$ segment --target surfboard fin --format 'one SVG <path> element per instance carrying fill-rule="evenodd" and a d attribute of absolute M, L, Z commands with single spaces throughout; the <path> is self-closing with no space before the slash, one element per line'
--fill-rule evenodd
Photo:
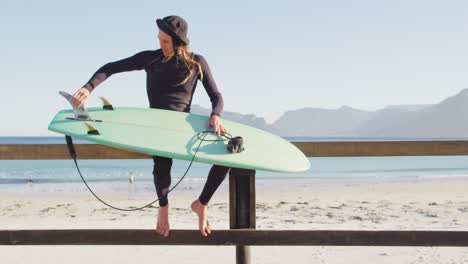
<path fill-rule="evenodd" d="M 114 110 L 114 109 L 111 103 L 103 97 L 99 97 L 101 100 L 103 105 L 103 109 L 108 110 Z"/>
<path fill-rule="evenodd" d="M 100 135 L 99 131 L 94 127 L 88 123 L 86 122 L 84 122 L 84 123 L 87 128 L 87 134 L 92 135 Z"/>
<path fill-rule="evenodd" d="M 84 120 L 84 121 L 88 120 L 92 120 L 92 119 L 89 114 L 84 107 L 77 107 L 72 104 L 73 96 L 63 91 L 59 91 L 59 94 L 63 96 L 70 104 L 72 107 L 74 111 L 75 117 L 75 119 L 80 120 Z"/>

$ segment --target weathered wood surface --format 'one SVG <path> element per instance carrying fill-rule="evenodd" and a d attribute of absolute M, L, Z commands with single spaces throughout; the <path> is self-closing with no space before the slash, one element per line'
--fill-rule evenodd
<path fill-rule="evenodd" d="M 296 146 L 308 157 L 334 157 L 357 156 L 419 156 L 442 155 L 468 155 L 468 141 L 358 141 L 354 142 L 291 142 Z M 0 144 L 0 160 L 66 159 L 70 159 L 66 144 Z M 149 159 L 152 158 L 148 155 L 96 144 L 75 144 L 75 148 L 79 159 Z"/>
<path fill-rule="evenodd" d="M 410 230 L 400 231 L 338 230 L 261 230 L 247 229 L 213 230 L 208 237 L 203 237 L 198 230 L 171 230 L 169 237 L 165 238 L 156 234 L 155 230 L 135 229 L 109 229 L 105 230 L 91 229 L 71 230 L 0 230 L 0 245 L 232 245 L 244 245 L 267 246 L 279 245 L 288 246 L 417 246 L 464 247 L 468 246 L 468 231 L 418 231 Z"/>

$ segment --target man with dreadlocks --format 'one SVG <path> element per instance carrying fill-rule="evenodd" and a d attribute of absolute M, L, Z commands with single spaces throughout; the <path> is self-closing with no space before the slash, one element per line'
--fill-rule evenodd
<path fill-rule="evenodd" d="M 83 106 L 92 91 L 101 83 L 112 75 L 117 73 L 136 70 L 145 70 L 147 91 L 150 107 L 176 111 L 189 112 L 193 96 L 198 80 L 201 80 L 212 104 L 212 112 L 206 126 L 207 130 L 211 125 L 218 136 L 226 132 L 220 120 L 220 115 L 223 109 L 223 98 L 216 85 L 206 61 L 202 56 L 191 52 L 188 45 L 189 41 L 187 35 L 188 27 L 186 21 L 178 16 L 168 16 L 164 18 L 155 20 L 159 29 L 158 37 L 161 49 L 140 52 L 128 58 L 106 64 L 97 70 L 88 82 L 74 94 L 73 105 L 78 106 Z M 171 182 L 171 176 L 172 158 L 153 156 L 154 163 L 153 176 L 160 207 L 158 213 L 156 232 L 166 238 L 169 234 L 169 207 L 167 195 Z M 227 175 L 230 168 L 213 164 L 201 194 L 191 205 L 192 210 L 197 214 L 199 221 L 199 228 L 202 235 L 207 236 L 211 231 L 207 218 L 207 206 L 210 199 Z"/>

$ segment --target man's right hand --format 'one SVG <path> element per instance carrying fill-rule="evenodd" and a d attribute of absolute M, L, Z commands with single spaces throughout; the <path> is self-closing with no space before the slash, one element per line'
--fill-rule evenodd
<path fill-rule="evenodd" d="M 90 94 L 90 92 L 84 87 L 82 87 L 73 95 L 72 104 L 76 107 L 84 106 Z"/>

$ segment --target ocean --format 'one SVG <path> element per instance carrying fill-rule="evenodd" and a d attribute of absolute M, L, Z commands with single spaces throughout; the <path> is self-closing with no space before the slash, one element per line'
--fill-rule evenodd
<path fill-rule="evenodd" d="M 316 185 L 374 183 L 410 181 L 425 181 L 437 179 L 449 179 L 468 178 L 468 156 L 413 156 L 409 157 L 319 157 L 309 158 L 312 167 L 307 171 L 299 173 L 284 173 L 256 171 L 256 188 L 267 188 L 273 185 Z M 88 192 L 77 171 L 72 160 L 0 160 L 0 190 L 4 192 L 25 193 L 52 193 L 71 192 L 75 193 Z M 136 195 L 154 194 L 153 176 L 152 172 L 153 168 L 152 159 L 146 160 L 78 160 L 83 175 L 93 189 L 100 192 L 111 193 L 130 192 Z M 177 187 L 177 191 L 201 191 L 211 165 L 198 163 L 194 163 L 181 183 Z M 64 137 L 0 137 L 0 144 L 64 144 Z M 183 176 L 189 165 L 189 161 L 174 160 L 172 171 L 172 186 Z M 285 138 L 291 141 L 348 141 L 357 139 L 343 138 Z M 220 188 L 226 190 L 228 183 L 227 178 Z M 89 142 L 75 140 L 76 144 L 85 144 Z M 377 140 L 371 138 L 359 139 L 360 140 Z M 395 138 L 385 140 L 408 140 Z M 130 177 L 134 179 L 133 184 L 129 182 Z M 414 140 L 429 140 L 427 139 L 410 139 Z"/>

